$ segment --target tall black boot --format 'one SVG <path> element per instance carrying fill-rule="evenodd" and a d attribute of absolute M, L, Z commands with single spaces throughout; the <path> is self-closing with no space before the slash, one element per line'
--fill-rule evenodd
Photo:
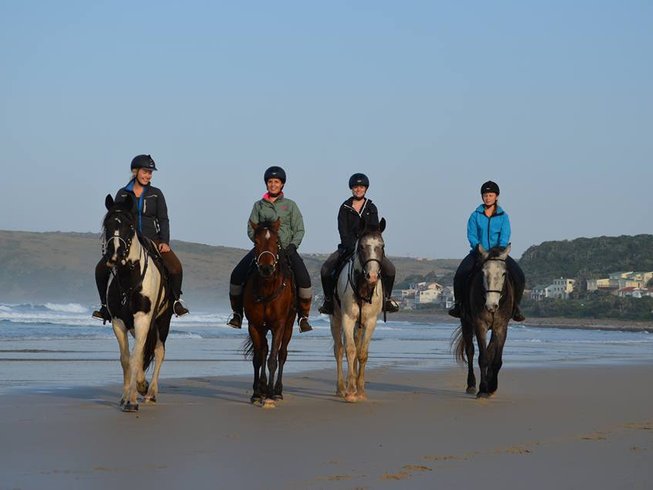
<path fill-rule="evenodd" d="M 168 281 L 171 291 L 171 295 L 174 301 L 173 306 L 173 310 L 174 314 L 178 316 L 182 316 L 189 313 L 189 311 L 181 301 L 181 283 L 182 279 L 181 275 L 174 275 L 170 274 Z"/>
<path fill-rule="evenodd" d="M 100 309 L 92 312 L 92 317 L 103 321 L 103 325 L 111 321 L 111 316 L 108 310 L 107 303 L 107 288 L 111 272 L 111 271 L 106 265 L 103 258 L 96 266 L 95 273 L 96 284 L 101 303 Z"/>
<path fill-rule="evenodd" d="M 394 276 L 382 276 L 383 287 L 385 296 L 384 299 L 385 302 L 384 306 L 384 310 L 389 313 L 399 312 L 399 306 L 395 300 L 391 298 L 391 293 L 393 288 L 394 282 Z"/>
<path fill-rule="evenodd" d="M 243 315 L 243 298 L 242 294 L 236 295 L 230 294 L 229 296 L 233 314 L 232 315 L 227 324 L 232 327 L 239 329 L 242 327 Z"/>

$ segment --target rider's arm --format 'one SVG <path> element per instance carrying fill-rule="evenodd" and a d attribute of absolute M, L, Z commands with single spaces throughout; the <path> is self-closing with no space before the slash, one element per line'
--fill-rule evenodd
<path fill-rule="evenodd" d="M 473 212 L 470 216 L 468 220 L 467 227 L 467 236 L 471 249 L 475 250 L 480 242 L 480 238 L 478 235 L 478 227 L 476 221 L 476 215 L 475 217 L 476 212 Z"/>
<path fill-rule="evenodd" d="M 499 238 L 499 246 L 503 248 L 507 247 L 510 242 L 511 236 L 511 229 L 510 220 L 508 214 L 504 212 L 504 215 L 502 221 L 502 225 Z"/>
<path fill-rule="evenodd" d="M 294 244 L 298 249 L 303 239 L 305 232 L 303 217 L 297 205 L 295 204 L 292 209 L 291 216 L 291 225 L 292 237 L 290 243 Z"/>
<path fill-rule="evenodd" d="M 348 219 L 350 211 L 349 211 L 344 204 L 339 208 L 338 219 L 338 229 L 340 237 L 340 243 L 341 247 L 347 250 L 353 249 L 355 245 L 356 239 L 355 233 L 350 229 L 349 229 L 351 221 Z"/>
<path fill-rule="evenodd" d="M 159 189 L 156 207 L 156 218 L 158 222 L 159 228 L 159 238 L 162 243 L 169 244 L 170 240 L 170 235 L 169 218 L 168 216 L 167 205 L 163 194 Z"/>
<path fill-rule="evenodd" d="M 257 203 L 254 203 L 247 225 L 247 232 L 248 236 L 253 243 L 254 241 L 254 235 L 255 233 L 251 223 L 259 224 L 259 217 Z"/>

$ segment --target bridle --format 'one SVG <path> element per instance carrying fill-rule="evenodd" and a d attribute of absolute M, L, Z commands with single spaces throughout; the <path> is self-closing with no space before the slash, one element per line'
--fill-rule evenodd
<path fill-rule="evenodd" d="M 504 279 L 503 286 L 501 290 L 492 290 L 494 289 L 485 290 L 485 293 L 498 293 L 502 298 L 505 287 L 505 277 Z M 496 261 L 506 263 L 506 260 L 498 257 L 492 257 L 487 259 L 482 263 L 484 264 L 487 262 L 492 261 Z"/>
<path fill-rule="evenodd" d="M 113 234 L 108 240 L 106 232 L 103 236 L 102 243 L 102 251 L 103 257 L 106 257 L 108 252 L 108 242 L 117 239 L 120 244 L 124 245 L 124 249 L 115 251 L 119 259 L 124 262 L 129 253 L 135 233 L 135 229 L 132 221 L 129 225 L 128 236 L 126 239 L 121 236 L 120 231 L 120 225 L 113 232 Z M 113 212 L 117 215 L 112 217 L 115 222 L 122 224 L 120 217 L 121 214 L 127 214 L 120 210 Z M 104 227 L 106 231 L 106 221 L 112 221 L 110 219 L 105 221 Z"/>

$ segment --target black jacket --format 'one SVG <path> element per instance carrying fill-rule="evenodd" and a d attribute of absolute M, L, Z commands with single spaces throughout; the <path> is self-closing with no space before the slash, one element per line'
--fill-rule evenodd
<path fill-rule="evenodd" d="M 137 230 L 140 235 L 155 241 L 169 244 L 170 238 L 169 221 L 166 202 L 163 194 L 161 190 L 150 185 L 145 188 L 140 199 L 135 196 L 133 192 L 133 180 L 128 185 L 118 191 L 115 198 L 115 202 L 119 202 L 125 200 L 130 194 L 134 201 L 133 211 L 137 218 Z"/>
<path fill-rule="evenodd" d="M 366 198 L 360 214 L 352 207 L 353 197 L 351 197 L 342 204 L 339 210 L 338 217 L 338 228 L 341 242 L 339 246 L 340 249 L 353 250 L 357 240 L 361 232 L 361 220 L 364 220 L 365 229 L 376 228 L 379 224 L 378 210 L 371 200 Z"/>

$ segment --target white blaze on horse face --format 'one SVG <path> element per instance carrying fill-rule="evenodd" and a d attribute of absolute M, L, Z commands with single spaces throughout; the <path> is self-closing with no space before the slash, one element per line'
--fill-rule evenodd
<path fill-rule="evenodd" d="M 506 271 L 505 262 L 501 260 L 491 260 L 486 261 L 483 267 L 483 273 L 486 301 L 485 305 L 487 310 L 493 313 L 498 309 L 505 280 L 505 275 Z"/>
<path fill-rule="evenodd" d="M 359 245 L 361 250 L 360 259 L 363 263 L 364 274 L 366 279 L 369 284 L 375 284 L 379 279 L 381 271 L 381 261 L 383 258 L 383 254 L 384 242 L 380 235 L 369 235 L 364 237 Z"/>
<path fill-rule="evenodd" d="M 268 230 L 266 230 L 265 238 L 268 240 L 271 238 L 270 231 Z"/>

